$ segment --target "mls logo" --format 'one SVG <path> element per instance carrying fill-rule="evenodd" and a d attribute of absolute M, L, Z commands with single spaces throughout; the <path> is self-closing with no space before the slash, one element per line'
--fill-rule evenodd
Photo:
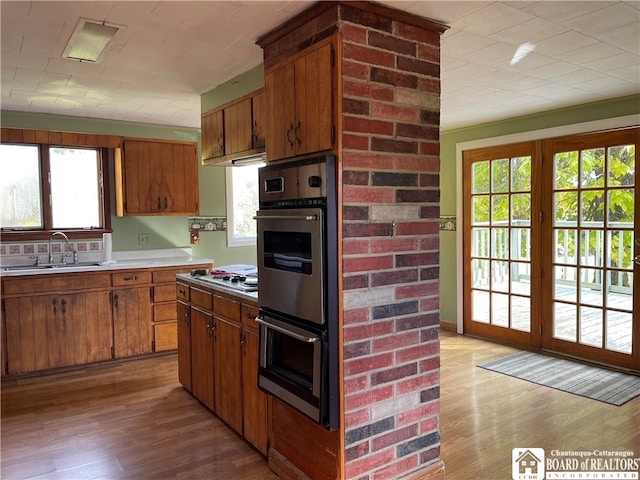
<path fill-rule="evenodd" d="M 545 451 L 541 448 L 514 448 L 512 451 L 512 480 L 544 480 L 545 475 L 544 464 Z"/>

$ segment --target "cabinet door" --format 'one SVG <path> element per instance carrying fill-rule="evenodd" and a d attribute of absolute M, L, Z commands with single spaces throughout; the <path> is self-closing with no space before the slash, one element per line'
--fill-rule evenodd
<path fill-rule="evenodd" d="M 114 350 L 115 359 L 139 355 L 152 352 L 152 316 L 149 287 L 114 290 L 113 294 Z"/>
<path fill-rule="evenodd" d="M 262 453 L 266 456 L 268 441 L 266 408 L 267 410 L 267 401 L 266 394 L 261 391 L 258 387 L 258 371 L 259 339 L 258 334 L 247 329 L 243 329 L 243 354 L 242 367 L 243 397 L 244 437 Z"/>
<path fill-rule="evenodd" d="M 46 301 L 51 303 L 51 309 L 47 311 L 47 337 L 49 342 L 48 351 L 48 368 L 56 368 L 70 366 L 74 365 L 73 336 L 73 327 L 71 305 L 75 299 L 76 295 L 71 295 L 59 296 L 45 296 Z"/>
<path fill-rule="evenodd" d="M 249 150 L 252 148 L 252 131 L 251 108 L 251 97 L 224 109 L 224 129 L 225 155 L 229 155 Z"/>
<path fill-rule="evenodd" d="M 214 411 L 214 341 L 213 336 L 214 322 L 213 315 L 191 306 L 191 383 L 193 395 L 201 401 L 205 406 Z"/>
<path fill-rule="evenodd" d="M 266 139 L 267 159 L 274 160 L 288 157 L 294 154 L 295 139 L 293 135 L 295 118 L 294 73 L 294 65 L 291 61 L 283 65 L 277 66 L 265 73 L 265 91 L 267 107 L 267 135 Z"/>
<path fill-rule="evenodd" d="M 333 125 L 332 112 L 332 44 L 325 44 L 317 48 L 312 48 L 310 52 L 295 61 L 295 97 L 296 119 L 294 131 L 295 142 L 294 147 L 296 155 L 324 150 L 332 148 L 332 129 Z"/>
<path fill-rule="evenodd" d="M 223 111 L 219 109 L 218 111 L 210 112 L 203 114 L 201 121 L 201 128 L 202 156 L 202 160 L 206 160 L 224 155 L 224 124 Z"/>
<path fill-rule="evenodd" d="M 111 348 L 113 344 L 112 331 L 112 316 L 108 291 L 102 292 L 84 293 L 63 296 L 61 301 L 66 300 L 65 322 L 71 330 L 72 342 L 69 346 L 73 349 L 75 366 L 111 359 Z"/>
<path fill-rule="evenodd" d="M 252 149 L 264 149 L 266 142 L 265 138 L 266 134 L 265 98 L 264 90 L 263 91 L 254 95 L 251 100 L 252 104 Z"/>
<path fill-rule="evenodd" d="M 14 374 L 32 372 L 49 368 L 48 349 L 50 343 L 47 337 L 47 325 L 48 317 L 53 317 L 52 304 L 53 296 L 10 298 L 4 300 L 5 306 L 5 328 L 6 348 L 8 367 L 7 374 Z"/>
<path fill-rule="evenodd" d="M 215 411 L 217 415 L 241 435 L 243 426 L 242 407 L 242 376 L 241 353 L 241 330 L 239 326 L 225 321 L 216 317 L 215 342 Z"/>
<path fill-rule="evenodd" d="M 150 173 L 152 171 L 151 160 L 150 143 L 130 140 L 125 140 L 123 146 L 123 192 L 123 208 L 125 214 L 129 215 L 144 214 L 154 211 L 152 207 L 152 196 L 151 187 L 152 179 Z"/>
<path fill-rule="evenodd" d="M 179 381 L 188 391 L 192 391 L 191 348 L 191 330 L 190 307 L 186 303 L 178 301 L 177 305 L 178 355 L 178 377 Z"/>

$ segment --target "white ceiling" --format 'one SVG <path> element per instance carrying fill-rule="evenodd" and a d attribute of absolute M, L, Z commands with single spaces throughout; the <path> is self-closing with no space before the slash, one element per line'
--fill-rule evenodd
<path fill-rule="evenodd" d="M 254 40 L 314 3 L 297 1 L 67 1 L 1 1 L 1 109 L 39 112 L 191 127 L 200 127 L 200 95 L 262 63 L 262 52 Z M 451 26 L 443 36 L 441 49 L 442 91 L 441 121 L 443 131 L 552 109 L 640 93 L 640 1 L 385 1 L 380 2 Z M 80 17 L 127 26 L 120 30 L 98 64 L 80 63 L 60 57 Z M 520 45 L 530 52 L 515 64 L 511 63 Z"/>

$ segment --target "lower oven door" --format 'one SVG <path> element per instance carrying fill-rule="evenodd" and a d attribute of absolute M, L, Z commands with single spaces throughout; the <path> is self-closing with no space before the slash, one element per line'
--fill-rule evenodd
<path fill-rule="evenodd" d="M 318 423 L 322 423 L 321 381 L 323 354 L 322 356 L 323 339 L 321 333 L 312 331 L 283 318 L 276 318 L 261 311 L 261 315 L 255 319 L 260 325 L 259 377 L 258 384 L 265 391 L 288 403 Z"/>
<path fill-rule="evenodd" d="M 273 311 L 279 312 L 317 324 L 323 324 L 325 320 L 324 263 L 324 214 L 322 208 L 302 208 L 298 209 L 286 209 L 264 210 L 257 212 L 257 257 L 259 278 L 258 293 L 261 305 Z"/>

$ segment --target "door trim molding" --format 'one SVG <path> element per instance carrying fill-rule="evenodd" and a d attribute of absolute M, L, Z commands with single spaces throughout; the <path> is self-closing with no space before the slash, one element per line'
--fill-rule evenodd
<path fill-rule="evenodd" d="M 484 138 L 456 143 L 456 200 L 456 217 L 461 220 L 463 207 L 462 202 L 462 172 L 463 168 L 462 157 L 463 151 L 487 147 L 538 140 L 544 140 L 549 138 L 579 134 L 611 129 L 636 126 L 640 125 L 640 114 L 624 116 L 560 126 L 500 136 Z M 463 264 L 460 260 L 463 254 L 463 230 L 459 227 L 456 232 L 456 327 L 459 334 L 463 334 Z"/>

